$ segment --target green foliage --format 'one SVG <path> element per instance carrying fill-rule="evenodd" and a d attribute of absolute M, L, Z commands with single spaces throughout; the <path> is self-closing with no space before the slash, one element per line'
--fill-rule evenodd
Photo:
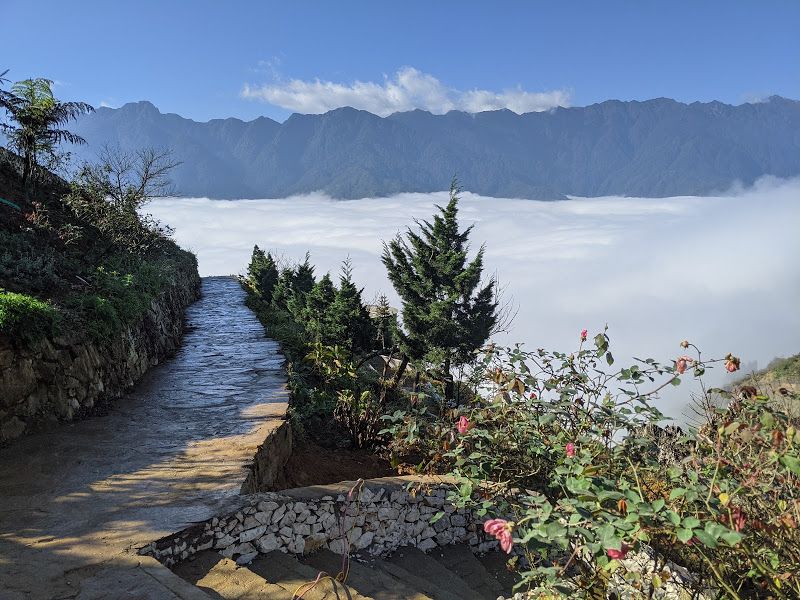
<path fill-rule="evenodd" d="M 4 291 L 0 288 L 0 334 L 12 337 L 17 337 L 33 341 L 43 337 L 55 335 L 62 317 L 52 305 L 28 295 Z"/>
<path fill-rule="evenodd" d="M 271 254 L 265 252 L 255 245 L 253 251 L 250 264 L 248 268 L 248 277 L 252 284 L 254 289 L 266 303 L 272 302 L 272 295 L 279 276 L 277 266 Z"/>
<path fill-rule="evenodd" d="M 380 350 L 372 321 L 362 300 L 361 291 L 354 283 L 349 262 L 344 263 L 338 288 L 327 273 L 316 282 L 308 253 L 302 264 L 283 268 L 274 286 L 270 302 L 259 289 L 261 252 L 254 252 L 244 285 L 248 292 L 248 305 L 255 310 L 270 336 L 280 341 L 288 362 L 289 384 L 292 394 L 291 411 L 301 426 L 317 435 L 318 441 L 330 444 L 333 438 L 346 436 L 351 444 L 361 447 L 372 446 L 382 440 L 378 434 L 387 394 L 382 382 L 366 367 L 366 360 Z"/>
<path fill-rule="evenodd" d="M 412 360 L 434 367 L 448 384 L 446 397 L 452 397 L 451 367 L 465 364 L 471 360 L 476 349 L 485 343 L 497 321 L 497 306 L 494 281 L 482 285 L 484 247 L 481 247 L 472 262 L 467 262 L 468 240 L 472 227 L 460 232 L 457 219 L 459 196 L 455 180 L 451 186 L 449 203 L 430 221 L 422 221 L 419 234 L 409 230 L 405 239 L 399 236 L 384 246 L 383 262 L 387 269 L 389 278 L 401 299 L 404 333 L 401 337 L 401 348 Z"/>
<path fill-rule="evenodd" d="M 328 308 L 327 315 L 327 327 L 330 334 L 329 339 L 334 345 L 340 346 L 346 350 L 351 359 L 357 355 L 366 353 L 374 349 L 376 337 L 374 331 L 374 326 L 362 299 L 361 290 L 357 288 L 352 279 L 352 269 L 350 264 L 347 260 L 342 267 L 339 287 L 335 293 L 334 299 Z"/>
<path fill-rule="evenodd" d="M 666 366 L 649 359 L 609 372 L 609 339 L 604 332 L 595 337 L 593 345 L 568 353 L 488 347 L 474 367 L 474 401 L 454 410 L 424 406 L 384 416 L 397 455 L 424 456 L 420 469 L 435 472 L 450 471 L 459 483 L 452 499 L 484 516 L 502 519 L 500 533 L 510 531 L 523 560 L 518 563 L 525 586 L 565 596 L 582 597 L 579 590 L 606 593 L 609 584 L 625 581 L 646 597 L 663 583 L 660 573 L 630 569 L 621 559 L 647 544 L 675 561 L 691 564 L 699 578 L 687 584 L 695 594 L 710 584 L 731 598 L 757 598 L 766 590 L 778 599 L 800 595 L 800 442 L 795 424 L 784 414 L 756 400 L 740 401 L 709 415 L 709 424 L 693 435 L 673 440 L 677 456 L 674 464 L 664 464 L 653 428 L 663 417 L 649 401 L 659 389 L 678 381 L 685 365 Z M 722 361 L 702 361 L 699 355 L 689 361 L 695 378 Z"/>
<path fill-rule="evenodd" d="M 134 323 L 148 310 L 153 300 L 178 279 L 196 276 L 196 257 L 177 247 L 168 237 L 168 231 L 135 209 L 147 201 L 147 185 L 135 196 L 132 185 L 123 185 L 123 196 L 112 197 L 110 178 L 113 171 L 103 170 L 105 183 L 98 177 L 86 177 L 83 173 L 70 185 L 53 175 L 43 177 L 34 202 L 26 202 L 22 197 L 19 173 L 12 160 L 0 162 L 0 191 L 18 200 L 22 209 L 17 218 L 0 220 L 0 287 L 46 301 L 59 316 L 60 333 L 103 341 L 109 340 L 125 327 Z M 16 311 L 18 323 L 9 332 L 20 339 L 26 338 L 28 331 L 50 333 L 50 326 L 42 326 L 41 311 Z M 3 158 L 17 158 L 3 150 Z M 152 175 L 154 166 L 142 164 Z"/>
<path fill-rule="evenodd" d="M 27 188 L 34 170 L 44 159 L 56 159 L 56 146 L 60 143 L 83 144 L 86 140 L 60 127 L 82 114 L 93 111 L 91 106 L 82 102 L 61 102 L 54 97 L 51 87 L 52 81 L 42 78 L 22 80 L 13 84 L 10 91 L 4 91 L 0 97 L 0 106 L 9 114 L 11 122 L 0 125 L 3 133 L 7 136 L 10 147 L 20 153 L 24 157 L 23 187 Z"/>
<path fill-rule="evenodd" d="M 378 303 L 374 308 L 374 315 L 372 316 L 376 332 L 376 340 L 380 349 L 389 350 L 393 348 L 399 343 L 400 337 L 396 311 L 393 311 L 385 295 L 381 295 L 378 299 Z"/>

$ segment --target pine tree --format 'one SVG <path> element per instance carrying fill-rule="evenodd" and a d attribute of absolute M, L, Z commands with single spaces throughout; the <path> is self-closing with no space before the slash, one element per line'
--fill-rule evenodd
<path fill-rule="evenodd" d="M 270 253 L 265 253 L 256 244 L 253 250 L 250 264 L 248 268 L 248 277 L 251 283 L 260 296 L 267 302 L 271 302 L 274 289 L 279 277 L 277 266 Z"/>
<path fill-rule="evenodd" d="M 277 308 L 285 310 L 289 301 L 292 297 L 293 292 L 294 270 L 290 268 L 284 268 L 281 272 L 277 282 L 273 289 L 272 296 L 272 305 Z"/>
<path fill-rule="evenodd" d="M 298 265 L 295 272 L 292 286 L 294 291 L 301 294 L 308 294 L 312 289 L 315 283 L 314 268 L 310 261 L 310 255 L 307 251 L 305 255 L 304 262 Z"/>
<path fill-rule="evenodd" d="M 386 296 L 382 294 L 378 299 L 377 303 L 374 308 L 374 313 L 372 317 L 375 326 L 377 347 L 382 350 L 387 350 L 395 347 L 399 340 L 398 335 L 398 326 L 396 310 L 392 309 Z"/>
<path fill-rule="evenodd" d="M 472 226 L 461 232 L 457 221 L 459 190 L 454 179 L 450 189 L 450 198 L 446 207 L 437 206 L 439 213 L 433 217 L 433 223 L 426 221 L 419 223 L 419 233 L 408 230 L 404 239 L 400 235 L 384 246 L 383 261 L 391 281 L 402 301 L 402 315 L 405 332 L 401 341 L 402 350 L 411 360 L 431 369 L 446 382 L 445 394 L 448 399 L 453 397 L 452 368 L 465 364 L 472 359 L 474 351 L 485 343 L 497 321 L 497 305 L 494 281 L 482 285 L 484 246 L 481 247 L 472 261 L 467 261 L 469 236 Z"/>
<path fill-rule="evenodd" d="M 330 329 L 329 323 L 330 319 L 328 312 L 335 299 L 336 291 L 329 274 L 326 273 L 314 286 L 306 298 L 306 306 L 302 316 L 302 320 L 310 337 L 315 341 L 320 342 L 325 345 L 333 345 L 335 341 Z"/>
<path fill-rule="evenodd" d="M 362 290 L 356 287 L 352 279 L 352 269 L 349 259 L 343 265 L 338 289 L 328 311 L 328 325 L 331 336 L 334 343 L 346 349 L 352 357 L 372 349 L 375 336 L 374 328 L 368 312 L 362 300 Z"/>

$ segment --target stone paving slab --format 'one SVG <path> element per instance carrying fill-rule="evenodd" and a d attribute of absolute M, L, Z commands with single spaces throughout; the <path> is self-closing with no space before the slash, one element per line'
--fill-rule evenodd
<path fill-rule="evenodd" d="M 130 576 L 144 559 L 135 554 L 143 544 L 210 517 L 239 492 L 256 449 L 273 429 L 281 425 L 288 401 L 282 357 L 277 343 L 267 338 L 255 315 L 244 305 L 244 293 L 234 278 L 204 278 L 202 298 L 187 310 L 187 332 L 178 354 L 147 373 L 130 394 L 116 402 L 107 415 L 57 427 L 0 450 L 0 600 L 24 598 L 90 598 L 89 589 L 101 590 L 105 580 L 105 598 L 154 598 L 170 596 L 137 595 Z M 113 575 L 127 570 L 126 584 L 116 589 Z"/>

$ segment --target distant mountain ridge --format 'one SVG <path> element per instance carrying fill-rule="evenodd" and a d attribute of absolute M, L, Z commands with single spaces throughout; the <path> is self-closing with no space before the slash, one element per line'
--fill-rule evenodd
<path fill-rule="evenodd" d="M 118 109 L 104 108 L 81 118 L 72 128 L 90 143 L 73 151 L 80 157 L 91 159 L 103 143 L 128 148 L 151 146 L 170 148 L 182 163 L 173 175 L 177 194 L 229 199 L 276 197 L 319 191 L 344 199 L 388 195 L 401 192 L 430 192 L 445 189 L 455 174 L 464 188 L 481 195 L 538 199 L 614 195 L 641 196 L 704 195 L 729 188 L 735 181 L 747 185 L 764 175 L 787 177 L 800 175 L 800 102 L 775 96 L 763 102 L 734 106 L 717 102 L 684 104 L 670 99 L 625 102 L 612 100 L 589 106 L 522 114 L 501 110 L 473 114 L 455 111 L 440 116 L 418 110 L 383 117 L 349 107 L 317 115 L 292 114 L 283 124 L 264 117 L 247 122 L 232 118 L 197 122 L 172 114 L 164 114 L 147 101 L 127 104 Z"/>

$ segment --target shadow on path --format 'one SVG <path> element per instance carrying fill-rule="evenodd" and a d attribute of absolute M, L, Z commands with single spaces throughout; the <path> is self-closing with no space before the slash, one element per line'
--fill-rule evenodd
<path fill-rule="evenodd" d="M 261 324 L 244 304 L 244 293 L 234 278 L 205 278 L 202 298 L 187 310 L 187 332 L 178 354 L 148 372 L 131 393 L 116 402 L 108 414 L 25 438 L 12 447 L 0 450 L 0 598 L 73 598 L 104 597 L 80 592 L 84 582 L 110 566 L 134 569 L 138 563 L 137 549 L 152 540 L 213 515 L 228 498 L 237 495 L 257 446 L 280 424 L 288 402 L 282 358 L 277 343 L 265 337 Z M 123 597 L 112 591 L 105 589 L 106 598 Z"/>

